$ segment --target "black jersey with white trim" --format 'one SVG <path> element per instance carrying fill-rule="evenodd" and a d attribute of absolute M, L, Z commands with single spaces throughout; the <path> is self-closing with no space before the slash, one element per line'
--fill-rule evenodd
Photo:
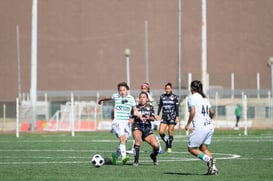
<path fill-rule="evenodd" d="M 144 105 L 146 106 L 138 105 L 136 107 L 137 109 L 141 114 L 143 118 L 148 117 L 153 117 L 155 116 L 154 111 L 154 109 L 152 105 L 148 103 L 148 104 Z M 144 129 L 151 128 L 151 120 L 148 120 L 148 119 L 144 122 L 138 118 L 136 117 L 134 117 L 134 126 L 140 127 L 140 128 Z"/>
<path fill-rule="evenodd" d="M 176 117 L 179 116 L 179 105 L 178 96 L 172 93 L 170 94 L 165 94 L 167 93 L 160 95 L 160 99 L 158 107 L 158 115 L 160 114 L 161 108 L 162 110 L 162 119 L 165 120 L 175 120 Z"/>

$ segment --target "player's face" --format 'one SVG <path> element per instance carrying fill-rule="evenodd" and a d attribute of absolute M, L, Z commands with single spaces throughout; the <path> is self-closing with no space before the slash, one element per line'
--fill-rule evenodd
<path fill-rule="evenodd" d="M 146 92 L 148 92 L 148 88 L 145 86 L 141 86 L 141 91 Z"/>
<path fill-rule="evenodd" d="M 166 86 L 165 89 L 166 94 L 170 94 L 172 92 L 172 88 L 170 86 Z"/>
<path fill-rule="evenodd" d="M 119 93 L 121 97 L 123 97 L 127 96 L 128 92 L 127 88 L 125 86 L 121 86 L 119 89 Z"/>
<path fill-rule="evenodd" d="M 148 101 L 148 99 L 146 95 L 144 94 L 140 94 L 139 99 L 140 106 L 141 105 L 145 105 Z"/>

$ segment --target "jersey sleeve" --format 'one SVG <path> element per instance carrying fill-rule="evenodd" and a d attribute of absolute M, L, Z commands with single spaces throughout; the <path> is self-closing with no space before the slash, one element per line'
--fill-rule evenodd
<path fill-rule="evenodd" d="M 188 108 L 190 112 L 191 107 L 195 107 L 196 105 L 196 99 L 195 101 L 194 96 L 190 96 L 188 99 Z"/>
<path fill-rule="evenodd" d="M 114 93 L 111 98 L 114 100 L 115 99 L 118 97 L 118 93 Z"/>
<path fill-rule="evenodd" d="M 134 107 L 136 106 L 136 102 L 133 96 L 132 95 L 130 99 L 131 101 L 131 106 Z"/>

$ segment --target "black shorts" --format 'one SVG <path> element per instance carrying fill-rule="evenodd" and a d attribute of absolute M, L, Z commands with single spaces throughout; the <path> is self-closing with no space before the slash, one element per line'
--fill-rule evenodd
<path fill-rule="evenodd" d="M 176 121 L 174 120 L 163 120 L 159 123 L 170 125 L 176 125 Z"/>
<path fill-rule="evenodd" d="M 151 128 L 148 128 L 144 129 L 137 126 L 135 126 L 135 128 L 134 126 L 132 130 L 134 131 L 138 130 L 142 132 L 142 140 L 144 141 L 146 137 L 147 137 L 152 134 L 153 134 L 153 132 Z"/>

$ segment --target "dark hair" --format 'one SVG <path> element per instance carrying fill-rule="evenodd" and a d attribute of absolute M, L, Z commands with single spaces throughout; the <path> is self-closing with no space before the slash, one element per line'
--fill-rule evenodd
<path fill-rule="evenodd" d="M 194 91 L 199 93 L 199 95 L 200 93 L 202 97 L 205 98 L 206 96 L 203 91 L 203 86 L 201 82 L 202 81 L 195 80 L 191 82 L 191 89 Z"/>
<path fill-rule="evenodd" d="M 172 83 L 168 82 L 165 86 L 165 89 L 168 85 L 169 86 L 172 88 Z"/>
<path fill-rule="evenodd" d="M 126 87 L 127 90 L 129 90 L 129 87 L 127 83 L 126 82 L 122 82 L 118 84 L 117 87 L 119 91 L 120 87 Z"/>
<path fill-rule="evenodd" d="M 140 95 L 145 94 L 147 98 L 148 99 L 149 99 L 148 94 L 148 93 L 142 91 L 141 93 L 140 91 L 139 98 L 140 96 Z"/>

